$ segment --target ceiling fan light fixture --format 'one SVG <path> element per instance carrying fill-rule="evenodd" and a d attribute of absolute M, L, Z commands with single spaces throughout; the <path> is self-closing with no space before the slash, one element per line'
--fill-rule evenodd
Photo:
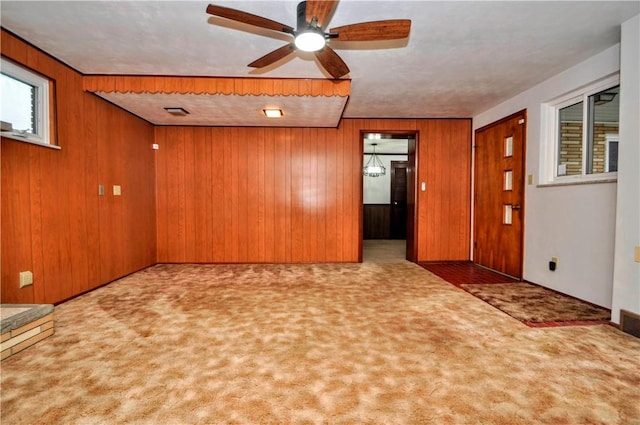
<path fill-rule="evenodd" d="M 308 52 L 313 52 L 321 50 L 325 46 L 326 42 L 324 35 L 319 32 L 311 28 L 303 32 L 297 33 L 294 42 L 296 47 L 300 50 Z"/>

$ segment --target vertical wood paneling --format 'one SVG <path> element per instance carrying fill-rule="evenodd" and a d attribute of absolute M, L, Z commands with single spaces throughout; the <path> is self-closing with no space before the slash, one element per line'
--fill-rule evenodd
<path fill-rule="evenodd" d="M 118 277 L 148 266 L 156 262 L 155 223 L 155 193 L 152 186 L 155 173 L 154 152 L 152 148 L 153 129 L 150 125 L 127 114 L 124 120 L 121 116 L 116 122 L 123 128 L 122 141 L 123 145 L 119 153 L 122 173 L 118 178 L 122 185 L 123 229 L 120 240 L 120 249 L 124 254 L 124 267 L 119 273 Z M 109 105 L 117 114 L 122 113 L 113 106 Z"/>
<path fill-rule="evenodd" d="M 167 262 L 170 257 L 168 250 L 170 246 L 168 239 L 168 226 L 169 218 L 172 217 L 168 210 L 170 204 L 168 196 L 169 192 L 169 181 L 168 174 L 170 170 L 168 163 L 169 155 L 159 155 L 157 151 L 155 155 L 156 165 L 155 171 L 156 193 L 156 212 L 156 228 L 157 258 L 158 262 Z M 160 150 L 165 150 L 171 148 L 166 138 L 167 133 L 160 128 L 154 128 L 154 139 Z"/>
<path fill-rule="evenodd" d="M 32 270 L 35 283 L 44 282 L 45 273 L 44 268 L 44 253 L 42 237 L 43 232 L 41 210 L 42 212 L 42 199 L 41 195 L 42 185 L 40 179 L 40 150 L 30 149 L 28 161 L 30 173 L 29 184 L 29 192 L 30 209 L 29 216 L 31 232 L 30 234 L 32 259 L 31 257 Z M 33 287 L 33 300 L 41 300 L 45 299 L 45 288 L 43 284 L 35 284 Z M 22 294 L 17 293 L 18 298 L 22 299 Z M 15 263 L 12 269 L 15 274 Z M 29 297 L 29 293 L 27 289 L 27 298 Z M 8 285 L 3 285 L 3 290 Z M 2 282 L 6 282 L 3 276 Z M 4 204 L 4 197 L 2 203 Z"/>
<path fill-rule="evenodd" d="M 259 189 L 260 181 L 264 181 L 264 173 L 260 173 L 258 156 L 261 142 L 262 142 L 258 129 L 252 128 L 248 130 L 247 138 L 243 138 L 243 153 L 242 157 L 246 158 L 245 164 L 239 177 L 246 185 L 244 201 L 244 208 L 246 211 L 246 225 L 244 226 L 245 232 L 242 237 L 246 242 L 246 252 L 242 252 L 240 256 L 246 256 L 249 252 L 254 253 L 258 262 L 263 261 L 264 255 L 264 251 L 260 251 L 260 241 L 263 237 L 263 228 L 259 225 L 260 217 L 260 213 L 263 203 L 259 195 Z"/>
<path fill-rule="evenodd" d="M 3 30 L 1 36 L 3 55 L 52 79 L 54 83 L 55 139 L 61 150 L 54 150 L 2 138 L 2 303 L 57 303 L 155 262 L 155 215 L 154 160 L 149 148 L 153 140 L 153 127 L 147 123 L 84 91 L 81 75 Z M 26 270 L 34 271 L 34 285 L 23 288 L 18 286 L 18 272 Z M 122 184 L 123 196 L 117 200 L 110 196 L 112 184 Z M 98 183 L 107 185 L 107 196 L 98 198 Z"/>
<path fill-rule="evenodd" d="M 278 257 L 276 250 L 276 218 L 277 212 L 276 189 L 277 187 L 275 163 L 275 133 L 264 131 L 264 139 L 262 161 L 262 165 L 264 172 L 264 178 L 261 183 L 262 191 L 262 200 L 264 207 L 264 218 L 263 220 L 264 238 L 263 242 L 265 251 L 264 262 L 275 262 Z"/>
<path fill-rule="evenodd" d="M 210 139 L 202 129 L 194 129 L 194 137 L 197 142 L 194 148 L 193 169 L 194 188 L 199 197 L 194 199 L 195 233 L 194 235 L 196 243 L 194 245 L 199 248 L 194 250 L 193 255 L 197 262 L 204 262 L 208 256 L 211 257 L 213 250 L 213 243 L 212 238 L 207 235 L 212 235 L 211 218 L 207 212 L 212 210 L 213 206 L 212 198 L 210 193 L 213 183 L 212 178 L 213 168 L 209 166 L 212 152 L 212 148 Z M 204 158 L 204 161 L 197 161 L 196 158 Z"/>
<path fill-rule="evenodd" d="M 156 139 L 166 145 L 157 152 L 157 167 L 158 261 L 179 262 L 283 262 L 356 261 L 358 252 L 359 219 L 359 146 L 351 137 L 337 138 L 337 129 L 209 128 L 191 129 L 179 127 L 156 128 Z M 181 198 L 195 200 L 198 208 L 202 209 L 195 221 L 216 217 L 210 228 L 198 226 L 196 234 L 181 231 L 181 227 L 190 225 L 184 210 L 192 207 L 178 206 Z M 191 162 L 188 166 L 206 181 L 209 174 L 213 175 L 211 184 L 192 184 L 190 175 L 178 172 L 186 166 L 185 161 Z M 181 150 L 192 151 L 204 141 L 209 141 L 212 154 L 180 155 Z M 186 252 L 174 252 L 171 246 L 186 244 Z M 217 202 L 205 202 L 212 193 Z M 162 181 L 164 173 L 170 174 L 169 182 Z M 354 246 L 338 246 L 338 240 Z M 178 205 L 174 212 L 169 203 Z M 171 226 L 160 225 L 165 222 L 175 224 Z M 351 168 L 358 163 L 356 171 Z"/>
<path fill-rule="evenodd" d="M 99 161 L 98 150 L 97 147 L 93 149 L 86 149 L 85 153 L 84 172 L 85 176 L 83 193 L 84 193 L 85 210 L 87 215 L 85 239 L 86 243 L 87 264 L 87 279 L 85 283 L 87 289 L 93 288 L 102 284 L 101 275 L 100 244 L 100 228 L 98 215 L 99 207 L 99 197 L 96 195 L 98 191 L 98 167 Z M 98 120 L 97 109 L 98 99 L 93 97 L 86 97 L 84 100 L 82 113 L 83 121 L 81 126 L 84 140 L 98 140 L 97 124 Z"/>
<path fill-rule="evenodd" d="M 223 205 L 218 207 L 223 208 L 225 213 L 224 220 L 224 255 L 221 262 L 229 262 L 233 261 L 234 255 L 234 246 L 232 241 L 237 239 L 237 232 L 236 205 L 237 199 L 235 199 L 238 189 L 237 185 L 233 186 L 235 181 L 232 174 L 233 152 L 233 132 L 231 128 L 224 128 L 223 139 L 224 152 L 221 163 L 215 159 L 212 166 L 220 166 L 224 171 L 224 179 L 223 184 L 224 190 Z"/>
<path fill-rule="evenodd" d="M 2 179 L 1 183 L 2 199 L 1 209 L 2 217 L 2 230 L 1 234 L 2 252 L 2 299 L 8 302 L 17 302 L 12 300 L 22 300 L 26 303 L 34 303 L 34 287 L 19 288 L 19 272 L 29 270 L 33 260 L 32 256 L 31 231 L 31 208 L 29 196 L 30 190 L 30 174 L 29 149 L 28 145 L 8 139 L 2 138 L 1 155 Z M 22 161 L 15 161 L 16 157 L 27 158 Z M 38 274 L 37 279 L 42 277 Z"/>
<path fill-rule="evenodd" d="M 198 239 L 197 212 L 204 199 L 200 192 L 196 191 L 196 182 L 199 176 L 196 176 L 196 154 L 197 146 L 203 142 L 201 138 L 195 137 L 195 129 L 191 128 L 186 128 L 182 130 L 183 136 L 183 152 L 185 164 L 182 168 L 183 176 L 183 193 L 181 197 L 184 207 L 184 258 L 196 258 L 196 253 L 195 244 L 190 242 Z M 200 245 L 198 251 L 203 251 L 203 247 Z M 188 143 L 187 140 L 192 140 L 196 143 Z"/>
<path fill-rule="evenodd" d="M 418 192 L 418 261 L 457 260 L 469 260 L 470 216 L 470 160 L 471 156 L 470 135 L 470 120 L 426 120 L 419 125 L 420 133 L 418 152 L 419 159 L 418 174 L 418 181 L 427 183 L 427 192 Z"/>
<path fill-rule="evenodd" d="M 225 257 L 225 244 L 226 220 L 225 216 L 229 206 L 226 203 L 225 180 L 224 155 L 225 153 L 224 144 L 224 134 L 222 129 L 213 129 L 209 131 L 203 130 L 211 144 L 211 155 L 205 161 L 204 166 L 212 169 L 211 201 L 208 205 L 210 209 L 206 212 L 211 221 L 211 234 L 204 236 L 212 240 L 211 249 L 213 262 L 222 262 Z M 217 166 L 211 166 L 208 164 L 214 164 Z"/>

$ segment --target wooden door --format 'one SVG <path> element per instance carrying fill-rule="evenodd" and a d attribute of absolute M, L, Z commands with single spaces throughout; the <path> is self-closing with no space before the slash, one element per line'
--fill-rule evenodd
<path fill-rule="evenodd" d="M 475 136 L 475 185 L 474 208 L 474 262 L 478 264 L 517 278 L 522 278 L 524 203 L 525 117 L 525 110 L 516 114 L 477 130 Z"/>
<path fill-rule="evenodd" d="M 408 161 L 391 161 L 391 188 L 390 233 L 391 239 L 405 239 L 407 232 L 407 173 Z"/>

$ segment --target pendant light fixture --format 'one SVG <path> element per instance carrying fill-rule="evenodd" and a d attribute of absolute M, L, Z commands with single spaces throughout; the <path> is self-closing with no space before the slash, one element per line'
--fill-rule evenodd
<path fill-rule="evenodd" d="M 374 143 L 370 145 L 373 146 L 373 153 L 367 162 L 363 169 L 363 175 L 371 177 L 377 177 L 382 176 L 386 174 L 386 170 L 383 164 L 376 154 L 375 150 L 377 145 L 378 144 Z"/>

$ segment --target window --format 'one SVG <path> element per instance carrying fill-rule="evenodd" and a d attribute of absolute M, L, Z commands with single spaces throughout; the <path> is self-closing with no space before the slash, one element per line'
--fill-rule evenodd
<path fill-rule="evenodd" d="M 1 62 L 0 83 L 1 101 L 0 118 L 2 122 L 2 136 L 31 143 L 52 146 L 50 140 L 49 89 L 49 80 L 27 69 L 8 61 L 3 58 Z"/>
<path fill-rule="evenodd" d="M 556 183 L 578 181 L 608 180 L 616 177 L 617 167 L 619 115 L 619 78 L 615 76 L 595 83 L 585 88 L 562 97 L 543 106 L 545 131 L 547 135 L 546 183 Z"/>

